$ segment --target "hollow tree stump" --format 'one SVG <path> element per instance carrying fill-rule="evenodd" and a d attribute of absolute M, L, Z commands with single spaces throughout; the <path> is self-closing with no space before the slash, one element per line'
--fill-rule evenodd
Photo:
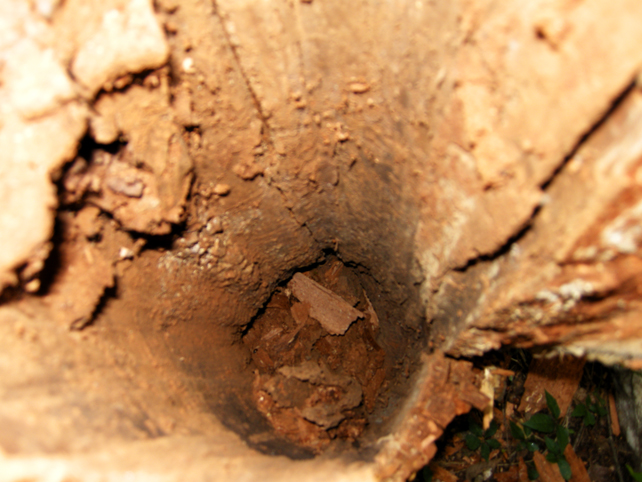
<path fill-rule="evenodd" d="M 0 291 L 0 473 L 7 481 L 42 477 L 53 471 L 82 480 L 106 473 L 139 473 L 169 480 L 236 480 L 240 477 L 309 480 L 403 480 L 433 456 L 435 440 L 453 416 L 483 403 L 471 365 L 451 358 L 478 355 L 505 345 L 549 348 L 639 368 L 642 357 L 640 286 L 642 103 L 637 77 L 642 61 L 642 5 L 634 0 L 498 2 L 402 1 L 392 3 L 324 1 L 150 0 L 7 0 L 0 4 L 0 200 Z M 281 367 L 265 349 L 266 338 L 298 342 L 289 314 L 301 300 L 285 289 L 294 273 L 305 272 L 363 316 L 332 334 L 306 321 L 308 345 L 324 338 L 328 355 L 336 336 L 350 336 L 382 358 L 369 369 L 343 375 L 343 386 L 386 387 L 387 398 L 372 390 L 366 427 L 336 428 L 342 414 L 321 428 L 345 433 L 342 462 L 317 457 L 288 438 L 290 426 L 277 431 L 252 398 L 255 369 L 263 361 L 266 370 L 300 374 L 305 365 L 331 386 L 325 361 Z M 249 329 L 277 293 L 276 307 L 286 313 L 250 344 Z M 448 400 L 426 393 L 430 386 L 452 396 L 453 406 L 440 410 Z M 345 411 L 360 402 L 352 389 Z"/>

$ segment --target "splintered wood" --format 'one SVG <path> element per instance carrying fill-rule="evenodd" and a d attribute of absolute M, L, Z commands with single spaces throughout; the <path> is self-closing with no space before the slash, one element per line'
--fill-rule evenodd
<path fill-rule="evenodd" d="M 379 478 L 391 482 L 400 482 L 405 480 L 428 463 L 436 453 L 435 441 L 441 436 L 444 430 L 454 417 L 466 413 L 473 407 L 482 410 L 489 402 L 489 398 L 482 394 L 477 387 L 478 381 L 471 362 L 449 360 L 440 352 L 425 356 L 417 391 L 409 396 L 412 405 L 406 408 L 405 413 L 394 432 L 386 438 L 385 445 L 376 457 Z"/>
<path fill-rule="evenodd" d="M 309 315 L 320 323 L 327 332 L 333 335 L 343 335 L 354 321 L 364 317 L 363 313 L 353 307 L 342 298 L 306 276 L 297 272 L 288 285 L 294 296 L 300 301 L 309 306 Z"/>
<path fill-rule="evenodd" d="M 534 358 L 531 363 L 526 381 L 524 385 L 525 390 L 518 410 L 526 414 L 532 414 L 546 407 L 545 391 L 549 392 L 557 401 L 562 415 L 566 414 L 581 379 L 585 362 L 584 358 L 565 357 L 564 359 L 554 358 Z"/>

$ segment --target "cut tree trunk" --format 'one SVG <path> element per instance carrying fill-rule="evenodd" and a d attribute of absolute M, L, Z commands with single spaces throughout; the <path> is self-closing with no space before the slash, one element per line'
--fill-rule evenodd
<path fill-rule="evenodd" d="M 642 367 L 642 141 L 642 94 L 636 80 L 642 61 L 642 4 L 635 0 L 490 1 L 376 1 L 140 0 L 0 1 L 0 195 L 4 208 L 0 214 L 0 481 L 44 477 L 52 471 L 81 480 L 119 478 L 131 472 L 161 480 L 255 480 L 404 480 L 433 457 L 436 440 L 453 416 L 487 403 L 471 363 L 455 360 L 507 346 L 541 347 L 632 367 Z M 275 386 L 278 373 L 298 373 L 283 384 L 323 386 L 350 406 L 320 427 Z M 286 284 L 299 271 L 315 279 L 316 301 L 301 300 Z M 329 358 L 306 365 L 314 377 L 285 364 L 286 353 L 303 357 L 294 346 Z M 352 313 L 334 334 L 313 315 L 340 311 Z M 339 303 L 336 307 L 313 305 L 321 298 Z M 270 421 L 273 407 L 286 416 Z M 366 402 L 354 409 L 358 393 Z"/>

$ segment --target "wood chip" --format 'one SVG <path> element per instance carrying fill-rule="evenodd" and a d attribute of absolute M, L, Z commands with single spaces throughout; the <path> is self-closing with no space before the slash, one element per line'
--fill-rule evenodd
<path fill-rule="evenodd" d="M 609 409 L 610 413 L 611 423 L 612 432 L 614 436 L 619 436 L 621 432 L 620 424 L 619 423 L 619 419 L 617 411 L 614 397 L 612 393 L 610 393 L 608 398 L 609 400 Z"/>
<path fill-rule="evenodd" d="M 349 84 L 349 88 L 352 93 L 358 94 L 368 92 L 370 89 L 370 85 L 368 84 L 369 83 L 356 81 Z"/>
<path fill-rule="evenodd" d="M 436 481 L 439 480 L 443 482 L 457 482 L 458 480 L 457 476 L 452 473 L 439 465 L 434 464 L 430 466 L 430 471 L 431 469 L 433 475 L 432 480 Z"/>
<path fill-rule="evenodd" d="M 464 440 L 460 438 L 456 437 L 452 440 L 452 445 L 448 445 L 443 449 L 446 457 L 450 457 L 461 450 L 463 448 L 464 444 Z"/>
<path fill-rule="evenodd" d="M 566 446 L 564 451 L 564 455 L 571 468 L 572 478 L 571 476 L 570 482 L 591 482 L 588 473 L 584 464 L 580 458 L 576 454 L 573 449 L 573 448 L 570 444 Z"/>
<path fill-rule="evenodd" d="M 503 376 L 507 377 L 516 375 L 514 371 L 497 367 L 491 367 L 490 369 L 493 375 Z"/>
<path fill-rule="evenodd" d="M 500 482 L 513 482 L 519 479 L 519 471 L 518 466 L 512 466 L 508 471 L 500 473 L 493 474 L 495 481 Z"/>
<path fill-rule="evenodd" d="M 545 459 L 544 455 L 539 452 L 535 452 L 533 455 L 533 460 L 539 475 L 538 482 L 565 482 L 558 468 L 557 464 L 551 464 Z"/>
<path fill-rule="evenodd" d="M 303 303 L 296 302 L 291 305 L 291 313 L 298 326 L 304 325 L 307 322 L 308 318 L 309 311 L 307 306 Z"/>
<path fill-rule="evenodd" d="M 371 302 L 364 291 L 363 293 L 367 303 L 367 305 L 365 313 L 370 316 L 370 320 L 369 320 L 373 328 L 373 329 L 378 330 L 379 328 L 379 320 L 375 310 Z"/>
<path fill-rule="evenodd" d="M 288 285 L 295 297 L 300 301 L 309 305 L 309 316 L 315 319 L 332 335 L 343 335 L 349 327 L 356 319 L 364 317 L 363 313 L 357 310 L 336 294 L 301 273 L 296 273 Z"/>
<path fill-rule="evenodd" d="M 522 457 L 520 457 L 519 460 L 518 470 L 519 482 L 530 482 L 530 480 L 528 476 L 528 469 Z"/>
<path fill-rule="evenodd" d="M 525 414 L 533 414 L 546 407 L 545 391 L 549 392 L 557 401 L 561 412 L 561 416 L 565 416 L 582 377 L 585 359 L 567 356 L 562 358 L 534 358 L 529 368 L 529 372 L 524 385 L 525 390 L 518 409 Z"/>
<path fill-rule="evenodd" d="M 494 397 L 496 384 L 498 383 L 497 377 L 493 374 L 489 368 L 485 368 L 480 390 L 482 394 L 486 395 L 489 399 L 488 405 L 483 408 L 483 429 L 488 429 L 493 418 Z"/>

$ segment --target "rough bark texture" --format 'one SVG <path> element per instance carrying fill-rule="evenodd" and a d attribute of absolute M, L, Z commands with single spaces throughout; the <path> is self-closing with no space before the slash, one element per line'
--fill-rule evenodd
<path fill-rule="evenodd" d="M 132 470 L 158 480 L 205 480 L 215 471 L 219 479 L 404 480 L 432 455 L 434 441 L 451 417 L 480 403 L 470 365 L 440 357 L 476 355 L 503 345 L 543 346 L 637 367 L 642 358 L 641 275 L 642 95 L 635 80 L 642 63 L 642 4 L 636 0 L 342 2 L 338 1 L 174 0 L 8 0 L 0 3 L 0 226 L 0 332 L 0 479 L 43 478 L 53 470 L 83 480 L 119 478 Z M 376 408 L 385 436 L 375 430 L 339 462 L 269 457 L 270 452 L 301 459 L 310 455 L 274 433 L 251 401 L 253 358 L 241 341 L 241 334 L 277 288 L 298 272 L 325 261 L 330 252 L 354 270 L 379 327 L 378 342 L 387 355 L 386 384 L 394 403 Z M 441 420 L 440 398 L 426 398 L 426 387 L 435 385 L 459 400 Z M 427 366 L 459 367 L 440 379 Z M 426 432 L 413 432 L 415 415 L 426 418 Z"/>

